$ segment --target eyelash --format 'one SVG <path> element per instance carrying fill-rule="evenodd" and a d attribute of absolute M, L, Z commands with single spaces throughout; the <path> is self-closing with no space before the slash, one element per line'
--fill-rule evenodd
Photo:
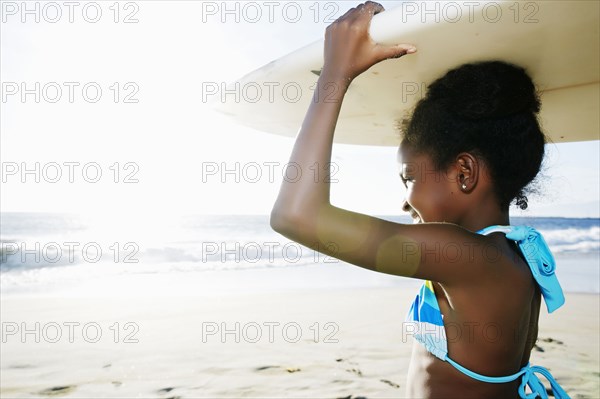
<path fill-rule="evenodd" d="M 400 173 L 400 178 L 405 187 L 407 187 L 407 183 L 409 182 L 413 182 L 413 178 L 411 177 L 405 177 L 401 174 Z"/>

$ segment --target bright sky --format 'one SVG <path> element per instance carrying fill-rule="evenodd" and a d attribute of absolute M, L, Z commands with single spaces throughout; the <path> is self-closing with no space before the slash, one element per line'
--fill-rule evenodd
<path fill-rule="evenodd" d="M 203 82 L 229 82 L 323 36 L 328 11 L 334 11 L 334 19 L 359 2 L 300 3 L 304 14 L 296 23 L 286 21 L 281 12 L 286 2 L 278 2 L 270 23 L 267 2 L 256 2 L 264 15 L 255 23 L 253 9 L 242 10 L 247 2 L 227 2 L 231 7 L 240 6 L 239 22 L 232 13 L 220 21 L 222 2 L 179 1 L 79 2 L 71 9 L 62 2 L 2 2 L 0 71 L 2 84 L 0 156 L 2 163 L 1 211 L 91 212 L 97 214 L 144 212 L 162 213 L 268 214 L 274 203 L 294 139 L 254 131 L 231 123 L 203 103 L 200 94 Z M 334 161 L 340 168 L 332 188 L 332 202 L 340 207 L 371 214 L 399 214 L 404 193 L 396 165 L 395 148 L 343 145 L 334 145 Z M 542 195 L 533 197 L 526 215 L 599 217 L 599 141 L 550 146 L 542 187 Z M 382 1 L 387 9 L 397 6 L 398 2 Z M 31 90 L 22 102 L 22 89 Z M 32 13 L 24 12 L 22 4 L 27 4 Z M 314 10 L 321 10 L 316 24 Z M 214 16 L 206 11 L 219 10 Z"/>

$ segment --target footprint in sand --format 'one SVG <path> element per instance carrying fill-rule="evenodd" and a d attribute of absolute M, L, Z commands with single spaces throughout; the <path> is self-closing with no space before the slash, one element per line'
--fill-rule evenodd
<path fill-rule="evenodd" d="M 163 394 L 168 393 L 174 390 L 176 388 L 172 387 L 168 387 L 157 390 L 157 391 L 159 394 Z M 166 399 L 181 399 L 181 396 L 173 396 L 165 398 Z"/>
<path fill-rule="evenodd" d="M 36 366 L 29 364 L 15 364 L 8 366 L 8 368 L 13 369 L 24 369 L 33 368 Z"/>
<path fill-rule="evenodd" d="M 299 368 L 288 368 L 285 370 L 289 373 L 292 373 L 301 371 L 301 369 Z"/>
<path fill-rule="evenodd" d="M 558 345 L 563 345 L 564 343 L 563 341 L 557 340 L 550 337 L 548 338 L 541 338 L 540 341 L 548 343 L 554 343 Z"/>
<path fill-rule="evenodd" d="M 263 371 L 271 369 L 278 369 L 282 367 L 280 366 L 261 366 L 263 367 L 258 367 L 253 370 L 258 371 Z M 288 367 L 284 369 L 289 373 L 293 373 L 301 371 L 301 369 L 296 367 Z"/>
<path fill-rule="evenodd" d="M 76 387 L 75 385 L 70 385 L 72 386 L 57 386 L 45 389 L 45 390 L 39 392 L 40 395 L 49 396 L 56 396 L 65 395 L 73 391 Z"/>
<path fill-rule="evenodd" d="M 353 369 L 346 369 L 347 372 L 353 373 L 361 377 L 362 377 L 362 371 L 356 368 L 351 368 Z"/>
<path fill-rule="evenodd" d="M 389 385 L 395 388 L 400 388 L 400 385 L 385 379 L 381 379 L 380 381 Z"/>
<path fill-rule="evenodd" d="M 280 368 L 280 366 L 276 366 L 271 365 L 267 366 L 264 366 L 255 368 L 254 370 L 257 371 L 262 371 L 276 368 Z"/>
<path fill-rule="evenodd" d="M 541 342 L 552 344 L 560 345 L 564 345 L 564 342 L 559 340 L 549 337 L 547 338 L 539 338 L 538 341 Z M 533 348 L 536 351 L 541 352 L 545 352 L 545 349 L 539 345 L 535 344 Z"/>

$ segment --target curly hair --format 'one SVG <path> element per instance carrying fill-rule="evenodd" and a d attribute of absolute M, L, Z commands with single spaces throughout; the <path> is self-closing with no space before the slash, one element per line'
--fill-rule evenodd
<path fill-rule="evenodd" d="M 430 155 L 436 167 L 440 170 L 450 165 L 459 153 L 468 152 L 483 159 L 490 170 L 501 209 L 507 210 L 514 199 L 521 209 L 527 209 L 526 187 L 537 177 L 545 154 L 546 137 L 540 127 L 537 117 L 541 105 L 534 83 L 523 68 L 503 61 L 486 61 L 466 64 L 451 70 L 429 85 L 426 96 L 419 100 L 410 116 L 399 122 L 402 139 L 418 151 Z"/>

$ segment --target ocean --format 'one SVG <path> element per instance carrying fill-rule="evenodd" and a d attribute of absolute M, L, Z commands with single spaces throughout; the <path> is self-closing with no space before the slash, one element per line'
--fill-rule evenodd
<path fill-rule="evenodd" d="M 196 215 L 174 216 L 100 214 L 94 217 L 51 213 L 1 213 L 0 218 L 0 288 L 3 294 L 142 295 L 208 295 L 245 292 L 263 292 L 271 290 L 311 289 L 375 286 L 417 287 L 419 280 L 387 275 L 362 269 L 304 247 L 271 230 L 268 215 Z M 548 218 L 514 218 L 510 221 L 514 225 L 528 225 L 536 228 L 543 234 L 557 261 L 557 274 L 565 292 L 600 293 L 600 219 Z M 412 223 L 407 216 L 376 216 L 397 222 Z"/>

